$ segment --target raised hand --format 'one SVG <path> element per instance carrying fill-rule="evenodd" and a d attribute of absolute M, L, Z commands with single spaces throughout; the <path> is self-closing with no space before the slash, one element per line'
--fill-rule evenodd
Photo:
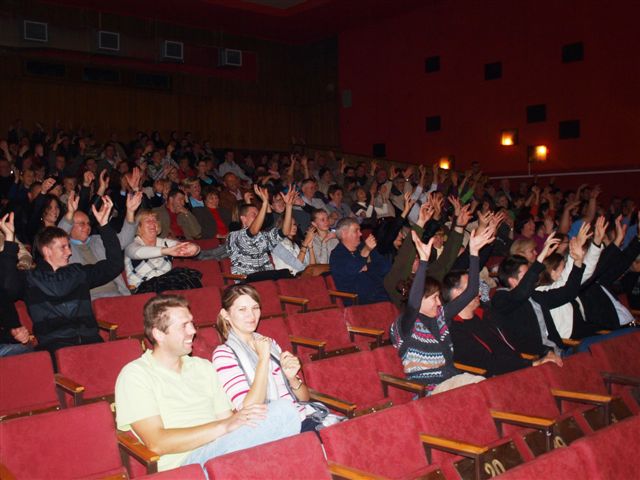
<path fill-rule="evenodd" d="M 419 257 L 420 261 L 428 261 L 431 253 L 434 237 L 431 237 L 428 243 L 426 244 L 422 241 L 416 231 L 412 230 L 411 235 Z"/>
<path fill-rule="evenodd" d="M 250 204 L 253 202 L 254 194 L 253 192 L 248 191 L 243 194 L 243 199 L 244 203 L 249 204 Z"/>
<path fill-rule="evenodd" d="M 43 181 L 41 188 L 41 193 L 44 195 L 48 193 L 53 187 L 55 185 L 56 181 L 54 178 L 50 177 Z"/>
<path fill-rule="evenodd" d="M 495 240 L 495 231 L 490 228 L 484 228 L 479 234 L 478 229 L 471 232 L 469 243 L 469 251 L 470 255 L 477 256 L 481 248 Z"/>
<path fill-rule="evenodd" d="M 622 215 L 619 215 L 615 220 L 615 228 L 616 234 L 614 242 L 619 248 L 621 246 L 624 240 L 628 226 L 622 222 Z"/>
<path fill-rule="evenodd" d="M 559 242 L 560 244 L 560 239 L 555 237 L 555 232 L 552 232 L 546 239 L 542 250 L 538 256 L 537 261 L 541 263 L 550 255 L 557 249 Z"/>
<path fill-rule="evenodd" d="M 142 173 L 140 167 L 134 167 L 131 172 L 125 175 L 129 186 L 134 192 L 138 190 L 140 186 L 140 182 Z"/>
<path fill-rule="evenodd" d="M 260 185 L 254 184 L 254 191 L 257 196 L 263 201 L 261 202 L 268 204 L 269 198 L 269 194 L 267 189 L 259 186 Z"/>
<path fill-rule="evenodd" d="M 477 212 L 478 220 L 478 228 L 483 228 L 489 225 L 493 218 L 494 218 L 494 214 L 490 211 L 485 212 L 487 213 L 483 213 L 480 211 Z"/>
<path fill-rule="evenodd" d="M 100 226 L 105 226 L 109 219 L 109 215 L 112 209 L 113 203 L 109 196 L 105 195 L 101 197 L 102 201 L 102 205 L 99 211 L 96 209 L 95 204 L 91 206 L 93 214 L 97 221 Z"/>
<path fill-rule="evenodd" d="M 14 212 L 6 214 L 0 219 L 0 230 L 4 235 L 6 241 L 14 241 L 15 239 Z"/>
<path fill-rule="evenodd" d="M 302 243 L 302 246 L 308 248 L 312 243 L 315 236 L 317 232 L 317 229 L 313 225 L 308 228 L 304 239 Z"/>
<path fill-rule="evenodd" d="M 418 218 L 417 225 L 422 227 L 433 217 L 434 211 L 433 206 L 428 202 L 426 202 L 421 205 Z"/>
<path fill-rule="evenodd" d="M 412 197 L 412 192 L 405 192 L 403 196 L 404 198 L 404 207 L 401 215 L 402 217 L 406 217 L 416 202 L 416 201 L 417 200 Z"/>
<path fill-rule="evenodd" d="M 452 195 L 449 195 L 448 200 L 454 208 L 454 214 L 456 217 L 460 215 L 462 206 L 458 198 Z"/>
<path fill-rule="evenodd" d="M 582 248 L 592 236 L 590 223 L 583 222 L 576 236 L 577 244 Z"/>
<path fill-rule="evenodd" d="M 465 205 L 465 206 L 461 208 L 460 214 L 457 216 L 456 221 L 456 226 L 458 226 L 464 228 L 469 222 L 471 218 L 471 208 L 469 205 Z"/>
<path fill-rule="evenodd" d="M 142 197 L 143 193 L 139 191 L 132 194 L 128 194 L 126 200 L 126 210 L 128 211 L 135 212 L 138 208 L 142 201 Z"/>
<path fill-rule="evenodd" d="M 297 191 L 293 186 L 293 184 L 289 184 L 287 193 L 280 193 L 285 203 L 286 207 L 291 207 L 293 206 L 295 201 L 298 197 L 298 193 Z"/>
<path fill-rule="evenodd" d="M 68 196 L 66 204 L 67 206 L 67 212 L 66 216 L 69 218 L 72 218 L 74 213 L 78 210 L 79 202 L 79 195 L 78 195 L 73 191 L 71 191 Z"/>
<path fill-rule="evenodd" d="M 108 173 L 106 169 L 105 169 L 100 172 L 99 179 L 99 184 L 97 192 L 98 195 L 104 195 L 108 187 L 109 183 L 109 178 Z"/>
<path fill-rule="evenodd" d="M 593 241 L 597 246 L 601 245 L 603 241 L 607 231 L 609 224 L 606 220 L 604 216 L 599 216 L 595 223 L 595 231 Z"/>
<path fill-rule="evenodd" d="M 376 248 L 377 244 L 377 240 L 373 234 L 372 234 L 367 237 L 365 241 L 365 245 L 370 251 Z"/>

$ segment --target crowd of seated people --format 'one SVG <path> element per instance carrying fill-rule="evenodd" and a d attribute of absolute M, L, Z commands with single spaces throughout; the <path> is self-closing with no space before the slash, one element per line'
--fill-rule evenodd
<path fill-rule="evenodd" d="M 218 151 L 187 133 L 171 132 L 168 138 L 140 132 L 127 144 L 113 136 L 103 144 L 83 130 L 44 129 L 39 123 L 31 133 L 13 126 L 0 144 L 0 215 L 2 279 L 0 330 L 0 356 L 42 349 L 53 352 L 62 347 L 102 341 L 90 304 L 95 298 L 201 288 L 201 272 L 179 265 L 173 258 L 229 259 L 231 272 L 245 279 L 225 292 L 217 326 L 226 343 L 213 354 L 214 365 L 181 359 L 190 352 L 195 331 L 185 299 L 160 295 L 145 307 L 145 332 L 154 350 L 124 370 L 117 387 L 119 426 L 133 431 L 165 457 L 164 468 L 185 463 L 203 463 L 211 456 L 317 427 L 301 403 L 309 399 L 298 359 L 255 331 L 260 318 L 260 298 L 250 282 L 330 273 L 337 290 L 357 294 L 357 304 L 393 302 L 401 312 L 400 317 L 386 319 L 408 379 L 424 385 L 430 395 L 484 378 L 462 373 L 454 361 L 477 367 L 491 376 L 548 362 L 560 365 L 571 352 L 567 339 L 581 340 L 579 349 L 611 336 L 627 334 L 636 323 L 630 308 L 640 307 L 640 214 L 633 199 L 614 199 L 602 204 L 600 188 L 583 185 L 573 192 L 535 180 L 512 189 L 508 179 L 495 184 L 483 174 L 475 161 L 470 171 L 459 172 L 421 165 L 401 167 L 372 160 L 353 163 L 334 154 L 277 153 L 241 156 L 230 150 Z M 167 418 L 180 418 L 169 429 L 159 388 L 197 391 L 201 375 L 216 377 L 200 399 L 193 393 L 191 412 L 170 411 Z M 282 427 L 276 435 L 272 430 L 247 443 L 232 432 L 263 421 Z M 14 302 L 24 300 L 34 326 L 31 333 L 20 323 Z M 189 370 L 195 376 L 179 380 L 157 372 L 162 368 L 179 372 Z M 203 415 L 199 401 L 212 402 L 216 410 Z M 202 248 L 198 241 L 217 239 L 217 248 Z"/>

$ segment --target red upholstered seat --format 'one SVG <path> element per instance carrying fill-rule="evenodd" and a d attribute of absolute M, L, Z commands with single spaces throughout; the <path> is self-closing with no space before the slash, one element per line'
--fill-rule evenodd
<path fill-rule="evenodd" d="M 640 349 L 640 331 L 613 338 L 609 340 L 593 344 L 589 347 L 594 360 L 600 371 L 607 372 L 613 372 L 635 377 L 640 378 L 640 362 L 638 361 Z M 624 399 L 626 404 L 632 407 L 637 414 L 638 410 L 638 403 L 632 394 L 631 387 L 625 387 L 613 384 L 612 389 L 612 393 L 620 396 Z"/>
<path fill-rule="evenodd" d="M 325 479 L 330 480 L 331 476 L 322 452 L 322 448 L 315 434 L 311 432 L 290 437 L 248 449 L 235 452 L 215 458 L 207 462 L 205 466 L 210 479 L 223 480 L 235 480 L 281 478 L 305 478 L 317 480 Z"/>
<path fill-rule="evenodd" d="M 279 296 L 279 291 L 275 281 L 269 280 L 249 283 L 259 292 L 261 302 L 261 318 L 266 318 L 274 316 L 284 316 L 284 311 Z"/>
<path fill-rule="evenodd" d="M 394 304 L 390 302 L 381 302 L 372 304 L 350 306 L 345 308 L 345 320 L 348 325 L 363 327 L 382 329 L 385 333 L 384 338 L 389 340 L 389 330 L 392 324 L 396 319 L 398 315 L 398 310 Z"/>
<path fill-rule="evenodd" d="M 175 262 L 173 267 L 178 267 L 189 268 L 200 271 L 202 275 L 201 281 L 203 286 L 207 286 L 224 287 L 225 285 L 224 279 L 218 261 L 214 260 L 181 259 L 181 260 Z"/>
<path fill-rule="evenodd" d="M 479 384 L 473 384 L 414 401 L 416 415 L 415 418 L 422 432 L 431 435 L 481 446 L 488 446 L 493 447 L 507 443 L 513 439 L 508 435 L 504 438 L 500 438 L 489 410 L 488 404 Z M 433 462 L 441 465 L 447 478 L 458 478 L 458 474 L 454 467 L 454 463 L 463 458 L 433 449 Z M 524 452 L 520 452 L 522 458 Z"/>
<path fill-rule="evenodd" d="M 26 414 L 40 410 L 56 408 L 60 406 L 56 393 L 53 368 L 51 358 L 48 352 L 43 351 L 0 358 L 0 418 L 9 415 Z"/>
<path fill-rule="evenodd" d="M 493 410 L 523 414 L 560 421 L 564 421 L 568 418 L 573 417 L 572 413 L 561 414 L 553 396 L 543 370 L 552 366 L 548 363 L 537 367 L 531 367 L 495 377 L 479 383 L 479 385 L 488 401 L 489 407 Z M 524 442 L 523 435 L 530 432 L 528 430 L 506 424 L 503 431 L 507 434 L 513 434 L 516 445 L 527 458 L 530 451 Z M 576 434 L 581 436 L 586 432 L 578 427 Z"/>
<path fill-rule="evenodd" d="M 309 302 L 306 307 L 307 310 L 317 310 L 337 307 L 332 301 L 323 276 L 310 276 L 308 277 L 301 277 L 293 279 L 281 279 L 276 281 L 281 295 L 308 299 Z M 301 307 L 297 305 L 285 304 L 285 310 L 288 314 L 292 314 L 301 311 Z"/>
<path fill-rule="evenodd" d="M 521 480 L 544 479 L 586 479 L 595 480 L 597 477 L 589 475 L 587 467 L 584 464 L 580 454 L 573 447 L 557 449 L 533 460 L 516 467 L 499 476 L 500 480 Z"/>
<path fill-rule="evenodd" d="M 303 369 L 307 385 L 317 391 L 356 405 L 349 414 L 374 408 L 379 409 L 387 406 L 391 403 L 389 398 L 384 396 L 372 352 L 364 351 L 347 355 L 338 356 L 304 364 Z"/>
<path fill-rule="evenodd" d="M 633 479 L 638 477 L 637 445 L 640 440 L 640 417 L 634 416 L 601 430 L 594 434 L 574 442 L 570 448 L 577 451 L 587 471 L 587 476 L 581 477 L 596 480 Z M 563 478 L 572 478 L 567 476 Z"/>
<path fill-rule="evenodd" d="M 202 288 L 183 290 L 175 290 L 165 291 L 164 294 L 180 295 L 186 298 L 190 304 L 190 310 L 193 316 L 193 321 L 196 326 L 203 326 L 210 327 L 216 324 L 218 314 L 222 308 L 221 303 L 221 298 L 220 289 L 215 286 L 206 286 Z"/>
<path fill-rule="evenodd" d="M 149 475 L 145 475 L 140 477 L 134 477 L 139 480 L 207 480 L 203 469 L 198 463 L 189 465 Z"/>
<path fill-rule="evenodd" d="M 334 351 L 338 349 L 349 349 L 353 350 L 356 346 L 356 343 L 350 340 L 346 325 L 344 321 L 344 314 L 342 309 L 333 309 L 288 315 L 287 320 L 290 332 L 294 336 L 299 336 L 322 341 L 326 341 L 325 351 Z M 316 353 L 316 350 L 304 347 L 299 348 L 302 357 L 306 358 L 311 354 Z"/>
<path fill-rule="evenodd" d="M 282 317 L 274 317 L 260 320 L 257 330 L 259 333 L 276 341 L 283 351 L 288 351 L 292 352 L 293 349 L 289 337 L 290 333 L 285 321 Z"/>
<path fill-rule="evenodd" d="M 83 386 L 84 391 L 78 404 L 85 400 L 106 397 L 112 402 L 117 377 L 124 366 L 130 362 L 140 357 L 142 353 L 142 347 L 140 341 L 133 339 L 123 339 L 110 342 L 75 346 L 63 348 L 56 351 L 56 358 L 59 374 Z"/>
<path fill-rule="evenodd" d="M 155 296 L 154 292 L 135 295 L 121 296 L 95 299 L 92 303 L 94 314 L 96 318 L 99 322 L 107 322 L 117 325 L 117 329 L 114 335 L 118 338 L 144 338 L 143 309 L 146 302 Z"/>
<path fill-rule="evenodd" d="M 121 462 L 111 410 L 106 402 L 100 402 L 73 408 L 27 417 L 17 418 L 0 423 L 0 461 L 17 478 L 41 479 L 100 478 L 121 474 L 126 475 L 126 471 Z"/>
<path fill-rule="evenodd" d="M 404 379 L 406 378 L 403 366 L 397 349 L 391 345 L 388 345 L 383 347 L 377 348 L 372 351 L 378 371 L 387 374 Z M 414 398 L 415 393 L 410 392 L 391 387 L 388 389 L 389 395 L 395 406 L 410 401 Z"/>
<path fill-rule="evenodd" d="M 217 346 L 222 343 L 216 328 L 212 327 L 200 327 L 197 331 L 196 335 L 194 338 L 192 346 L 192 356 L 199 357 L 211 361 L 213 352 Z"/>
<path fill-rule="evenodd" d="M 416 420 L 416 412 L 413 403 L 390 408 L 334 425 L 319 432 L 329 460 L 373 473 L 384 477 L 396 479 L 410 479 L 417 478 L 438 468 L 428 465 L 422 444 L 419 438 L 420 429 Z"/>
<path fill-rule="evenodd" d="M 216 238 L 209 238 L 207 239 L 201 239 L 191 240 L 191 242 L 197 244 L 202 250 L 218 248 L 216 247 L 220 246 L 220 241 Z"/>

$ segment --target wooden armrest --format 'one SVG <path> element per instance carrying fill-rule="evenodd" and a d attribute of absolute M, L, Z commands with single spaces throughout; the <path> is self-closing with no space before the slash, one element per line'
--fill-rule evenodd
<path fill-rule="evenodd" d="M 82 385 L 60 374 L 55 374 L 55 380 L 56 386 L 71 394 L 77 394 L 81 393 L 85 391 L 85 387 Z"/>
<path fill-rule="evenodd" d="M 476 457 L 488 451 L 488 447 L 482 446 L 445 438 L 424 434 L 420 434 L 420 439 L 424 446 L 467 457 Z"/>
<path fill-rule="evenodd" d="M 117 334 L 118 324 L 117 324 L 102 320 L 97 320 L 97 323 L 99 328 L 108 332 L 108 336 L 110 341 L 112 340 L 116 340 L 117 338 Z"/>
<path fill-rule="evenodd" d="M 142 443 L 134 437 L 128 433 L 119 431 L 117 434 L 118 442 L 120 447 L 128 456 L 132 456 L 137 460 L 145 465 L 148 473 L 153 473 L 157 472 L 157 463 L 160 458 L 160 456 L 148 448 Z"/>
<path fill-rule="evenodd" d="M 525 353 L 520 353 L 521 358 L 528 360 L 534 361 L 539 359 L 539 356 L 537 355 Z"/>
<path fill-rule="evenodd" d="M 241 281 L 246 280 L 247 276 L 246 275 L 236 274 L 226 273 L 222 273 L 222 276 L 225 284 L 227 284 L 227 280 Z"/>
<path fill-rule="evenodd" d="M 582 341 L 578 340 L 569 338 L 563 338 L 562 341 L 565 346 L 572 347 L 576 347 L 580 345 Z"/>
<path fill-rule="evenodd" d="M 353 293 L 334 290 L 328 290 L 328 293 L 330 296 L 343 298 L 348 299 L 355 301 L 359 300 L 358 299 L 358 294 Z"/>
<path fill-rule="evenodd" d="M 478 375 L 485 376 L 487 372 L 487 370 L 482 368 L 472 366 L 457 362 L 454 362 L 454 366 L 458 369 L 466 372 Z"/>
<path fill-rule="evenodd" d="M 374 337 L 379 337 L 384 335 L 385 331 L 381 329 L 353 326 L 348 326 L 347 328 L 350 333 Z"/>
<path fill-rule="evenodd" d="M 304 313 L 307 311 L 307 307 L 310 299 L 299 297 L 289 296 L 283 295 L 279 295 L 279 299 L 284 309 L 284 304 L 287 303 L 300 306 L 301 308 L 300 312 Z"/>
<path fill-rule="evenodd" d="M 344 401 L 335 397 L 322 393 L 312 389 L 313 388 L 308 388 L 311 400 L 318 401 L 333 409 L 342 413 L 350 417 L 354 415 L 357 405 L 353 403 Z"/>
<path fill-rule="evenodd" d="M 605 335 L 610 333 L 613 331 L 604 329 L 602 330 L 600 330 L 596 331 L 596 334 L 601 335 Z"/>
<path fill-rule="evenodd" d="M 358 469 L 333 462 L 329 461 L 328 464 L 330 472 L 334 478 L 338 478 L 350 480 L 383 480 L 387 477 L 383 477 L 363 471 Z"/>
<path fill-rule="evenodd" d="M 16 480 L 16 478 L 11 472 L 4 464 L 0 463 L 0 479 L 5 480 Z"/>
<path fill-rule="evenodd" d="M 382 383 L 385 396 L 388 396 L 388 387 L 390 386 L 414 393 L 421 397 L 426 396 L 426 386 L 419 383 L 410 381 L 405 379 L 381 372 L 377 372 Z"/>
<path fill-rule="evenodd" d="M 490 412 L 493 419 L 498 422 L 511 424 L 528 428 L 541 429 L 549 429 L 555 424 L 555 420 L 549 418 L 533 416 L 509 412 L 496 411 L 492 410 Z"/>
<path fill-rule="evenodd" d="M 582 392 L 571 391 L 556 389 L 551 389 L 552 395 L 557 399 L 562 400 L 573 401 L 579 403 L 584 403 L 596 405 L 604 405 L 609 403 L 615 398 L 610 395 L 606 395 Z"/>
<path fill-rule="evenodd" d="M 290 342 L 294 345 L 302 346 L 319 350 L 324 348 L 326 345 L 326 341 L 322 341 L 305 337 L 289 335 Z"/>

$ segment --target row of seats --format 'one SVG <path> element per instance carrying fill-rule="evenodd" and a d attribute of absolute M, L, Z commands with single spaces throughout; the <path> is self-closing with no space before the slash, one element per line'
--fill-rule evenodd
<path fill-rule="evenodd" d="M 437 395 L 398 405 L 367 415 L 357 415 L 352 419 L 322 430 L 321 437 L 329 461 L 388 478 L 460 478 L 474 478 L 478 464 L 485 473 L 497 472 L 533 459 L 553 447 L 576 444 L 573 453 L 555 454 L 513 469 L 513 478 L 530 478 L 526 472 L 555 468 L 566 459 L 572 460 L 568 472 L 586 468 L 590 478 L 631 478 L 627 477 L 608 477 L 600 470 L 614 450 L 613 443 L 602 444 L 591 439 L 612 438 L 612 443 L 622 438 L 632 446 L 640 436 L 637 417 L 639 409 L 631 388 L 640 385 L 640 363 L 636 360 L 640 345 L 640 332 L 592 345 L 592 354 L 584 353 L 567 358 L 563 368 L 550 364 L 518 371 Z M 108 461 L 116 443 L 112 418 L 107 405 L 103 402 L 83 407 L 0 421 L 0 439 L 3 446 L 0 461 L 19 478 L 47 478 L 29 458 L 30 452 L 40 452 L 40 464 L 49 464 L 46 455 L 58 446 L 72 452 L 71 445 L 87 443 L 100 452 L 89 454 L 84 468 L 91 468 L 91 477 L 123 476 L 122 464 Z M 206 466 L 212 478 L 258 478 L 257 471 L 263 472 L 262 478 L 280 477 L 289 465 L 304 471 L 316 467 L 304 478 L 328 478 L 329 472 L 343 467 L 328 464 L 314 452 L 320 451 L 313 434 L 278 442 L 216 459 Z M 355 364 L 334 371 L 333 365 L 346 360 L 354 361 L 372 357 L 387 348 L 380 348 L 373 351 L 326 359 L 306 364 L 304 373 L 310 385 L 317 389 L 325 381 L 343 388 L 356 381 L 363 368 Z M 30 407 L 37 406 L 37 394 L 44 386 L 33 384 L 32 377 L 18 370 L 35 358 L 48 358 L 44 352 L 0 359 L 0 377 L 4 383 L 2 392 L 18 392 L 23 384 L 33 390 L 25 397 Z M 51 462 L 60 470 L 48 478 L 69 478 L 90 475 L 78 473 L 63 454 Z M 130 344 L 131 354 L 140 355 L 140 344 L 132 339 L 90 346 L 70 347 L 60 351 Z M 616 457 L 621 472 L 629 466 L 629 455 Z M 580 456 L 593 449 L 598 459 L 587 462 Z M 99 423 L 108 424 L 111 430 L 108 435 L 97 430 Z M 88 381 L 101 376 L 101 367 L 97 364 Z M 100 441 L 80 441 L 77 436 L 85 434 Z M 93 357 L 107 363 L 119 354 L 113 351 L 108 358 Z M 369 395 L 372 388 L 361 385 L 361 395 Z M 609 391 L 622 394 L 622 400 L 608 395 Z M 53 376 L 49 362 L 50 387 L 53 391 Z M 289 458 L 277 460 L 280 449 Z M 0 414 L 6 415 L 6 405 L 1 405 Z M 70 427 L 72 433 L 58 433 Z M 35 365 L 27 368 L 35 375 Z M 295 446 L 307 442 L 303 449 Z M 607 427 L 610 422 L 620 425 Z"/>

